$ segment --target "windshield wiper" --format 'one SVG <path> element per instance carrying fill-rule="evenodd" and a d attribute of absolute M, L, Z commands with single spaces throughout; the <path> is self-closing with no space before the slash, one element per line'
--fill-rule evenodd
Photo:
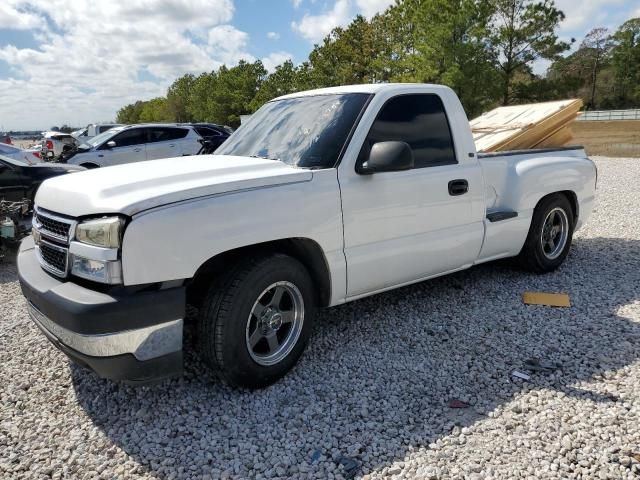
<path fill-rule="evenodd" d="M 250 158 L 257 158 L 269 160 L 276 161 L 280 161 L 280 159 L 278 158 L 273 158 L 265 156 L 259 155 L 250 155 Z"/>

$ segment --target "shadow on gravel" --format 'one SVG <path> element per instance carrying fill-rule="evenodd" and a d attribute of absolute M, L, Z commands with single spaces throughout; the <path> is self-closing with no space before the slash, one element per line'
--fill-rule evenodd
<path fill-rule="evenodd" d="M 484 418 L 492 409 L 511 400 L 518 392 L 544 388 L 595 402 L 618 402 L 617 397 L 576 388 L 574 384 L 627 366 L 640 357 L 640 324 L 624 317 L 624 306 L 638 300 L 640 280 L 640 241 L 611 238 L 578 239 L 565 266 L 553 274 L 537 276 L 518 271 L 506 264 L 492 264 L 348 304 L 322 313 L 306 354 L 294 372 L 269 389 L 253 392 L 233 390 L 211 379 L 195 356 L 188 356 L 185 377 L 153 387 L 135 389 L 101 380 L 91 373 L 72 366 L 73 382 L 80 404 L 107 436 L 152 474 L 164 478 L 210 475 L 213 479 L 225 474 L 245 478 L 257 475 L 289 477 L 315 475 L 325 479 L 338 455 L 350 455 L 362 464 L 359 474 L 382 470 L 414 450 Z M 522 305 L 520 295 L 526 290 L 570 293 L 573 307 L 566 309 Z M 562 369 L 550 374 L 533 373 L 530 383 L 512 379 L 510 374 L 532 356 L 562 364 Z M 446 402 L 454 397 L 473 404 L 473 409 L 450 410 Z"/>

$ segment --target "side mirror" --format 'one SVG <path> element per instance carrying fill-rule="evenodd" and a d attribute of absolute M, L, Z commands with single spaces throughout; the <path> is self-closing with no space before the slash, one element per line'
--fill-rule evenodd
<path fill-rule="evenodd" d="M 364 174 L 370 174 L 384 172 L 402 171 L 414 168 L 414 158 L 413 153 L 410 147 L 406 142 L 395 141 L 376 142 L 372 147 L 367 160 L 362 164 L 357 173 Z"/>
<path fill-rule="evenodd" d="M 112 140 L 111 140 L 107 142 L 106 145 L 107 148 L 112 148 L 116 147 L 116 142 Z"/>

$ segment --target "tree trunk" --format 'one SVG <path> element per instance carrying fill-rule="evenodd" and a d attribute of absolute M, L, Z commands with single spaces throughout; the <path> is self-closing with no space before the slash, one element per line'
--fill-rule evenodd
<path fill-rule="evenodd" d="M 596 58 L 593 69 L 592 74 L 592 80 L 591 93 L 589 105 L 590 109 L 594 110 L 596 108 L 595 107 L 596 84 L 597 80 L 598 58 Z"/>
<path fill-rule="evenodd" d="M 511 72 L 509 72 L 505 71 L 505 76 L 503 84 L 503 98 L 502 105 L 507 107 L 510 103 L 510 92 L 511 76 Z"/>

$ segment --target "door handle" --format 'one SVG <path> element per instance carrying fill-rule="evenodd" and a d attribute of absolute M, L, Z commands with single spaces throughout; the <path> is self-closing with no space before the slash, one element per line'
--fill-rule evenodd
<path fill-rule="evenodd" d="M 175 144 L 169 144 L 169 147 L 175 147 Z"/>
<path fill-rule="evenodd" d="M 135 152 L 140 152 L 141 150 L 141 148 L 136 148 L 132 150 Z"/>
<path fill-rule="evenodd" d="M 448 184 L 448 191 L 451 196 L 459 196 L 464 194 L 468 192 L 469 188 L 468 181 L 465 179 L 457 179 L 455 180 L 451 180 Z"/>

